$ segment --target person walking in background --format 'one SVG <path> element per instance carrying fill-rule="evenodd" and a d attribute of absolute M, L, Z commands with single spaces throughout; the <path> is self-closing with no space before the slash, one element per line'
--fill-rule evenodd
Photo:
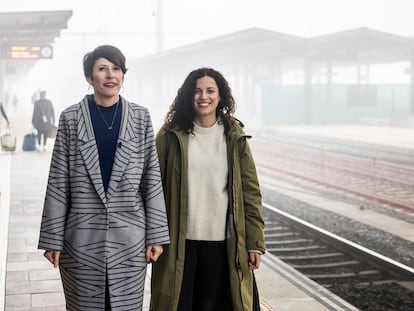
<path fill-rule="evenodd" d="M 67 310 L 142 310 L 144 284 L 147 264 L 156 261 L 163 252 L 163 244 L 169 243 L 168 225 L 154 134 L 148 109 L 128 101 L 119 95 L 127 70 L 123 53 L 115 46 L 103 45 L 86 54 L 83 60 L 84 74 L 88 83 L 93 87 L 94 94 L 85 96 L 80 102 L 65 109 L 61 114 L 53 152 L 42 218 L 38 248 L 45 250 L 44 255 L 55 267 L 59 266 L 65 295 Z"/>
<path fill-rule="evenodd" d="M 260 267 L 261 255 L 265 252 L 264 229 L 261 194 L 255 166 L 242 123 L 234 117 L 235 103 L 229 86 L 222 74 L 212 68 L 201 68 L 190 72 L 179 90 L 167 114 L 165 121 L 156 138 L 170 230 L 170 245 L 166 248 L 162 257 L 152 268 L 150 310 L 159 311 L 255 310 L 259 303 L 254 297 L 254 277 L 252 271 Z"/>
<path fill-rule="evenodd" d="M 50 132 L 54 126 L 55 122 L 55 114 L 52 102 L 46 98 L 46 91 L 42 89 L 39 93 L 41 98 L 35 101 L 33 110 L 32 121 L 33 126 L 37 131 L 38 147 L 43 146 L 43 151 L 46 151 L 46 144 L 48 136 Z"/>
<path fill-rule="evenodd" d="M 10 124 L 4 107 L 2 102 L 0 102 L 0 113 L 6 122 L 6 125 L 9 125 Z"/>
<path fill-rule="evenodd" d="M 42 90 L 40 89 L 37 90 L 32 93 L 31 99 L 31 103 L 34 104 L 39 98 L 39 92 Z"/>
<path fill-rule="evenodd" d="M 13 107 L 14 111 L 17 111 L 17 107 L 19 100 L 17 94 L 14 94 L 13 99 Z"/>

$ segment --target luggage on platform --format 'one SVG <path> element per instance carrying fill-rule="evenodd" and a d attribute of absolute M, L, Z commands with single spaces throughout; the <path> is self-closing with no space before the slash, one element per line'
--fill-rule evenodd
<path fill-rule="evenodd" d="M 55 139 L 57 134 L 57 127 L 53 125 L 52 124 L 50 128 L 47 132 L 47 137 L 50 138 Z"/>
<path fill-rule="evenodd" d="M 37 144 L 37 136 L 35 133 L 31 132 L 31 133 L 25 135 L 23 139 L 23 145 L 22 147 L 23 151 L 32 151 L 36 150 Z"/>
<path fill-rule="evenodd" d="M 1 150 L 4 151 L 12 151 L 12 152 L 16 150 L 16 137 L 12 135 L 11 130 L 11 129 L 8 125 L 6 128 L 5 135 L 4 133 L 1 137 Z"/>

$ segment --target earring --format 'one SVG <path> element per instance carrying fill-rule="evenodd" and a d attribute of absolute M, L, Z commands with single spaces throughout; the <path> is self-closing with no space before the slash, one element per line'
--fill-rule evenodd
<path fill-rule="evenodd" d="M 93 91 L 93 88 L 91 84 L 88 84 L 87 93 L 91 93 L 91 87 Z"/>

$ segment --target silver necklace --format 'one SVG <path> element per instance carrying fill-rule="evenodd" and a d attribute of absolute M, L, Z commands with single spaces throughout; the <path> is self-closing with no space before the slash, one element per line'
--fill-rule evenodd
<path fill-rule="evenodd" d="M 103 114 L 99 106 L 100 105 L 96 105 L 96 106 L 101 117 L 107 127 L 108 130 L 112 130 L 113 129 L 113 125 L 117 114 L 119 103 L 118 101 L 116 104 L 117 105 L 115 111 L 114 116 L 113 116 L 111 124 L 108 123 Z"/>

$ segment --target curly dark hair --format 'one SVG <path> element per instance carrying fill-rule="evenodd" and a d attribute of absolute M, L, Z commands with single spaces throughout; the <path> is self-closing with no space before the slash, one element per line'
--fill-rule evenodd
<path fill-rule="evenodd" d="M 97 59 L 104 58 L 116 65 L 120 67 L 124 75 L 127 71 L 125 57 L 121 51 L 117 47 L 109 45 L 103 45 L 98 47 L 93 50 L 94 51 L 86 53 L 83 59 L 83 65 L 84 73 L 85 77 L 92 77 L 93 67 Z"/>
<path fill-rule="evenodd" d="M 211 68 L 207 68 L 203 67 L 190 72 L 179 89 L 175 98 L 165 118 L 164 127 L 169 128 L 177 127 L 178 128 L 189 134 L 194 132 L 194 125 L 193 123 L 195 119 L 194 98 L 197 80 L 206 76 L 213 78 L 218 86 L 220 99 L 216 112 L 216 116 L 221 118 L 224 125 L 225 134 L 227 134 L 234 120 L 233 115 L 235 111 L 235 101 L 233 97 L 228 83 L 221 73 Z"/>

